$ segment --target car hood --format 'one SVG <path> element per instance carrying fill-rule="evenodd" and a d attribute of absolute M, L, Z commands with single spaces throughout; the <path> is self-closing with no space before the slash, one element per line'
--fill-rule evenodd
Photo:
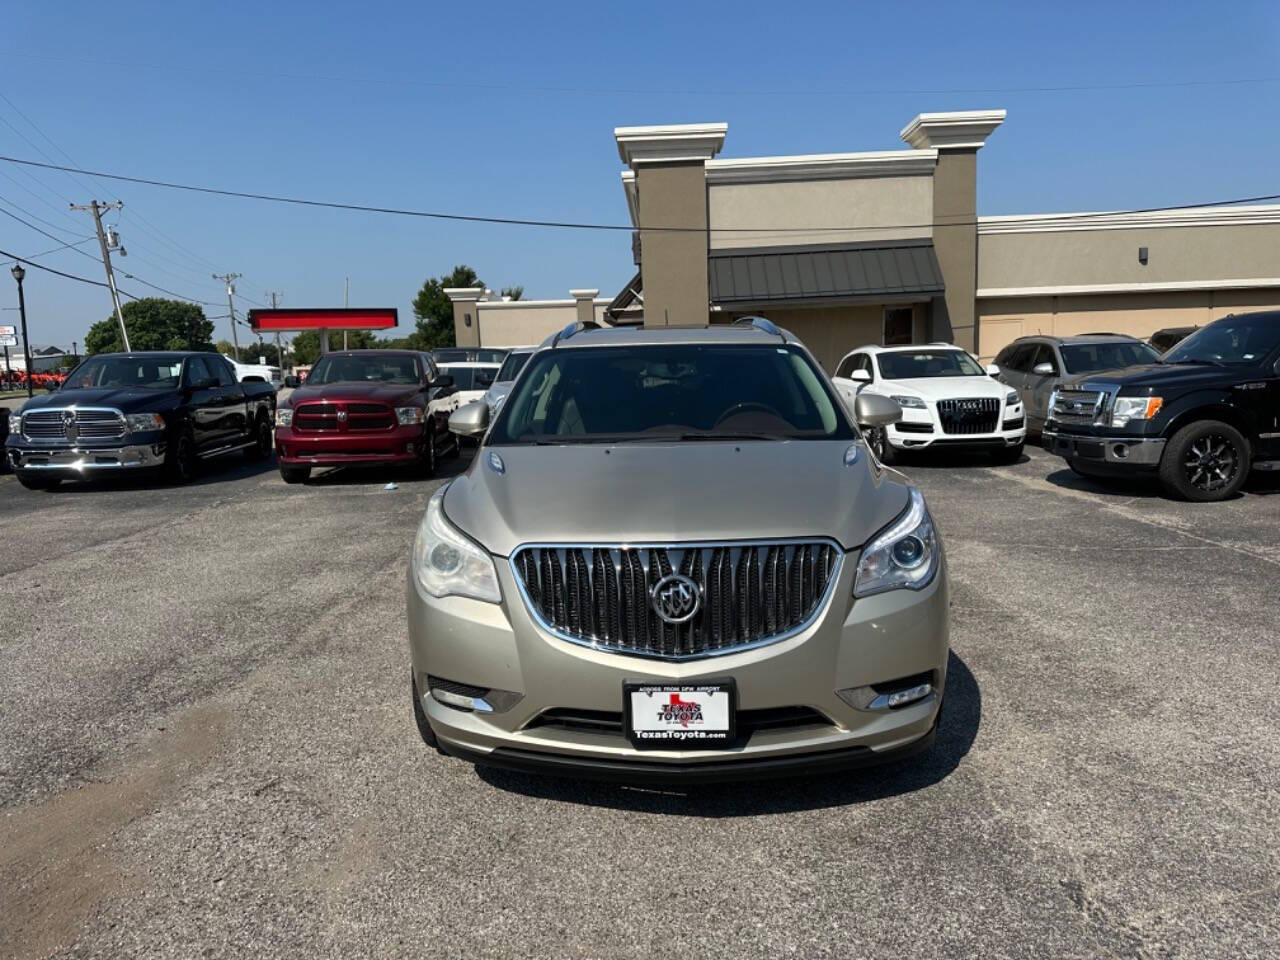
<path fill-rule="evenodd" d="M 495 554 L 505 556 L 527 543 L 658 543 L 829 536 L 848 549 L 863 544 L 907 507 L 908 489 L 901 476 L 874 465 L 862 444 L 852 465 L 842 462 L 851 441 L 733 442 L 721 441 L 543 446 L 507 445 L 482 448 L 468 470 L 448 487 L 443 508 L 452 522 Z M 491 453 L 501 458 L 502 473 L 489 462 Z"/>
<path fill-rule="evenodd" d="M 880 391 L 888 395 L 911 393 L 934 401 L 949 398 L 1002 397 L 1010 388 L 988 376 L 967 376 L 963 377 L 931 377 L 881 381 L 878 385 Z"/>
<path fill-rule="evenodd" d="M 1258 372 L 1255 367 L 1232 366 L 1217 366 L 1210 364 L 1145 364 L 1139 366 L 1107 371 L 1102 371 L 1073 377 L 1064 386 L 1074 388 L 1087 384 L 1109 384 L 1140 390 L 1172 386 L 1188 389 L 1193 389 L 1198 386 L 1220 385 L 1225 381 L 1257 378 Z"/>
<path fill-rule="evenodd" d="M 53 393 L 35 396 L 24 405 L 23 410 L 27 412 L 45 408 L 59 408 L 72 406 L 91 407 L 97 406 L 117 408 L 124 412 L 131 412 L 160 410 L 174 405 L 177 389 L 113 388 L 72 389 L 64 388 Z"/>
<path fill-rule="evenodd" d="M 421 388 L 417 385 L 352 382 L 312 386 L 301 386 L 292 392 L 287 401 L 287 406 L 295 406 L 304 402 L 327 401 L 379 401 L 389 403 L 398 402 L 410 399 L 421 393 Z"/>

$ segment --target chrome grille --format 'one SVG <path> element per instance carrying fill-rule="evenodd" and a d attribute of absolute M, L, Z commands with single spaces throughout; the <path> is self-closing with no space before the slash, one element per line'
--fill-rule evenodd
<path fill-rule="evenodd" d="M 1091 390 L 1059 389 L 1049 417 L 1061 424 L 1076 425 L 1092 425 L 1101 418 L 1107 394 L 1103 391 Z"/>
<path fill-rule="evenodd" d="M 711 657 L 780 640 L 807 627 L 821 610 L 838 575 L 843 553 L 829 541 L 775 541 L 750 543 L 696 544 L 681 546 L 525 546 L 511 555 L 511 566 L 527 605 L 541 625 L 562 639 L 618 653 L 677 660 Z M 659 618 L 651 605 L 651 591 L 660 579 L 677 571 L 697 583 L 700 601 L 695 615 L 686 623 L 672 625 Z"/>
<path fill-rule="evenodd" d="M 995 432 L 999 413 L 1000 398 L 959 398 L 939 400 L 937 406 L 940 421 L 944 433 L 955 435 L 968 435 Z"/>
<path fill-rule="evenodd" d="M 46 408 L 22 414 L 22 434 L 29 440 L 60 440 L 70 442 L 119 439 L 124 437 L 126 432 L 125 420 L 120 411 L 108 408 Z"/>
<path fill-rule="evenodd" d="M 391 429 L 397 423 L 394 411 L 387 404 L 368 402 L 332 402 L 320 401 L 300 404 L 294 409 L 293 428 L 299 432 L 367 432 Z"/>

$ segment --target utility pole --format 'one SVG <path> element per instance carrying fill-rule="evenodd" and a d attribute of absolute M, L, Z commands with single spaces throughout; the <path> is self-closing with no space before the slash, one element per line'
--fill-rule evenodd
<path fill-rule="evenodd" d="M 88 205 L 70 204 L 71 211 L 90 211 L 93 215 L 107 279 L 125 351 L 130 352 L 130 346 L 121 308 L 120 297 L 116 285 L 110 257 L 110 248 L 103 230 L 101 219 L 102 212 L 109 209 L 122 210 L 123 202 L 105 203 L 94 200 Z M 118 247 L 122 256 L 126 255 L 123 247 Z"/>
<path fill-rule="evenodd" d="M 286 368 L 282 352 L 280 335 L 278 331 L 275 334 L 275 343 L 277 350 L 277 364 L 281 370 L 282 377 Z M 266 295 L 273 310 L 278 308 L 278 303 L 283 294 L 269 290 Z"/>
<path fill-rule="evenodd" d="M 242 275 L 235 273 L 228 273 L 223 275 L 212 274 L 213 279 L 225 282 L 226 286 L 229 308 L 230 321 L 233 339 L 233 346 L 236 362 L 240 362 L 238 343 L 238 338 L 236 330 L 236 320 L 234 310 L 233 296 L 235 292 L 234 281 Z"/>

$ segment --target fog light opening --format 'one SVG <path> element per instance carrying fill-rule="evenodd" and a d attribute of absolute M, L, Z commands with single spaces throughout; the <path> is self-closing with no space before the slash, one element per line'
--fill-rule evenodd
<path fill-rule="evenodd" d="M 1116 459 L 1123 460 L 1127 458 L 1129 453 L 1129 449 L 1127 445 L 1118 443 L 1113 446 L 1113 453 Z"/>
<path fill-rule="evenodd" d="M 923 699 L 931 694 L 933 689 L 931 683 L 923 683 L 908 689 L 894 692 L 887 695 L 887 709 L 895 709 Z"/>
<path fill-rule="evenodd" d="M 511 708 L 523 698 L 522 694 L 513 692 L 479 687 L 429 675 L 427 681 L 429 695 L 437 702 L 455 709 L 478 713 L 501 713 Z"/>

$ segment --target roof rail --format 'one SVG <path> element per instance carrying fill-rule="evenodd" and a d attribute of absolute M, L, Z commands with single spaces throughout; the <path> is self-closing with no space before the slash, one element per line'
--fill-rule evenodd
<path fill-rule="evenodd" d="M 785 342 L 785 338 L 781 329 L 771 321 L 762 316 L 745 316 L 740 317 L 733 321 L 733 326 L 742 326 L 749 325 L 756 329 L 768 334 L 777 336 Z"/>
<path fill-rule="evenodd" d="M 567 325 L 550 339 L 550 347 L 554 348 L 557 344 L 563 340 L 567 340 L 579 333 L 585 330 L 590 330 L 601 329 L 601 325 L 593 321 L 583 322 L 575 320 Z"/>

